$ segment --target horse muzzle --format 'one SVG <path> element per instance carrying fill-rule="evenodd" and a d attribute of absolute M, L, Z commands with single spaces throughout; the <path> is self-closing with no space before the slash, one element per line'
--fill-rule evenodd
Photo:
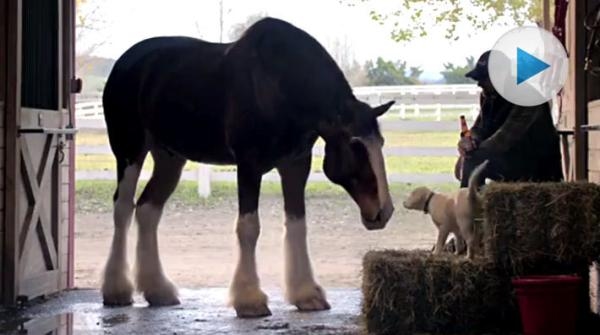
<path fill-rule="evenodd" d="M 394 211 L 394 207 L 390 200 L 384 204 L 384 205 L 379 211 L 375 217 L 371 219 L 362 216 L 362 222 L 367 230 L 379 230 L 384 228 L 391 217 Z"/>

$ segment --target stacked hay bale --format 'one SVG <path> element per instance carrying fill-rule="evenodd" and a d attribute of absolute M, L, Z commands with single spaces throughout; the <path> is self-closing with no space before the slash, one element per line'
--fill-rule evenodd
<path fill-rule="evenodd" d="M 484 205 L 484 240 L 487 255 L 502 269 L 513 275 L 566 273 L 584 271 L 600 253 L 600 186 L 589 183 L 546 183 L 544 184 L 491 184 L 485 192 Z"/>
<path fill-rule="evenodd" d="M 363 309 L 369 331 L 378 334 L 411 334 L 416 331 L 431 333 L 477 333 L 493 329 L 504 329 L 503 324 L 508 320 L 515 319 L 513 303 L 510 297 L 510 282 L 498 274 L 495 267 L 491 262 L 481 261 L 474 262 L 450 255 L 434 256 L 428 251 L 400 251 L 387 250 L 368 252 L 364 259 L 363 288 L 364 296 Z"/>
<path fill-rule="evenodd" d="M 426 251 L 372 251 L 365 256 L 363 274 L 363 311 L 369 332 L 380 334 L 411 334 L 418 332 L 441 334 L 479 334 L 487 332 L 506 334 L 520 330 L 519 316 L 511 285 L 511 279 L 517 276 L 539 274 L 577 273 L 582 276 L 587 277 L 589 264 L 600 255 L 600 186 L 586 183 L 508 184 L 490 184 L 484 193 L 483 218 L 481 225 L 482 238 L 485 252 L 483 256 L 473 261 L 451 255 L 435 256 Z M 588 296 L 584 291 L 581 299 Z M 584 306 L 590 307 L 586 299 Z"/>

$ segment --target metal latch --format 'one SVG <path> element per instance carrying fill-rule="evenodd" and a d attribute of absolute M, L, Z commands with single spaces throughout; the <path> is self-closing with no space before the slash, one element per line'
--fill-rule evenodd
<path fill-rule="evenodd" d="M 79 129 L 75 128 L 50 128 L 40 127 L 38 128 L 20 128 L 18 131 L 19 134 L 47 134 L 68 135 L 73 135 L 77 133 Z"/>
<path fill-rule="evenodd" d="M 600 125 L 582 125 L 581 124 L 580 129 L 585 132 L 596 131 L 600 131 Z"/>

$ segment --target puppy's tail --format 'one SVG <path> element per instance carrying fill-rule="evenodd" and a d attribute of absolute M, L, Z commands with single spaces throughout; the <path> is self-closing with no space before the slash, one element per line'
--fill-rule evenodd
<path fill-rule="evenodd" d="M 478 204 L 480 196 L 478 192 L 480 176 L 483 172 L 489 163 L 489 160 L 485 160 L 485 161 L 475 168 L 471 174 L 469 178 L 468 187 L 468 195 L 469 201 L 472 206 L 471 208 L 474 208 L 473 205 Z"/>

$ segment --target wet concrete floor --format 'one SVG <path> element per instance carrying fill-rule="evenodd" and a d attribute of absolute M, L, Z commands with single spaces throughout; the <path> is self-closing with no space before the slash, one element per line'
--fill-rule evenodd
<path fill-rule="evenodd" d="M 261 335 L 284 334 L 364 334 L 360 313 L 361 292 L 355 289 L 327 289 L 327 295 L 332 308 L 328 311 L 307 313 L 298 311 L 293 307 L 284 302 L 280 292 L 267 290 L 270 300 L 269 306 L 273 315 L 269 317 L 256 319 L 237 319 L 234 310 L 226 306 L 227 288 L 207 288 L 198 290 L 180 289 L 180 297 L 182 304 L 177 306 L 150 308 L 140 296 L 136 296 L 134 305 L 129 307 L 109 308 L 103 306 L 100 294 L 97 290 L 76 290 L 62 293 L 41 303 L 32 303 L 30 307 L 18 311 L 0 310 L 0 334 L 99 334 L 254 334 Z"/>

